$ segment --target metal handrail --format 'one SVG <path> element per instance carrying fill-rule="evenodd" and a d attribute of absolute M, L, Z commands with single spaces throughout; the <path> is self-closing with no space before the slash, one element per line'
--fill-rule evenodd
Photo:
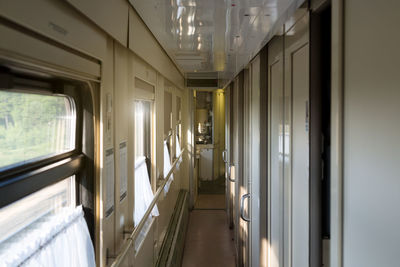
<path fill-rule="evenodd" d="M 176 165 L 183 154 L 185 150 L 186 149 L 183 149 L 172 165 L 170 170 L 168 174 L 165 178 L 163 182 L 157 190 L 154 196 L 153 200 L 147 209 L 146 212 L 139 223 L 134 229 L 130 236 L 123 245 L 121 252 L 117 255 L 114 261 L 111 266 L 112 267 L 116 267 L 120 265 L 125 258 L 130 248 L 134 243 L 139 233 L 140 233 L 155 205 L 158 201 L 158 199 L 162 192 L 165 186 L 169 180 L 171 176 L 175 170 Z"/>

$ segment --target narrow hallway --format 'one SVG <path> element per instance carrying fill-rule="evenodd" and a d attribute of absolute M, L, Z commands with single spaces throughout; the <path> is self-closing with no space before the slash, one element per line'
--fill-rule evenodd
<path fill-rule="evenodd" d="M 231 267 L 235 267 L 235 250 L 233 238 L 233 231 L 229 229 L 227 221 L 226 212 L 224 209 L 220 209 L 221 205 L 217 199 L 208 199 L 211 195 L 198 195 L 201 197 L 199 202 L 207 203 L 210 208 L 206 209 L 202 208 L 193 210 L 190 215 L 189 224 L 186 237 L 182 266 L 185 267 L 218 267 L 222 266 Z M 214 204 L 218 204 L 214 207 L 211 207 L 210 202 L 215 200 Z M 205 206 L 200 203 L 195 206 Z M 222 200 L 224 195 L 219 195 Z"/>

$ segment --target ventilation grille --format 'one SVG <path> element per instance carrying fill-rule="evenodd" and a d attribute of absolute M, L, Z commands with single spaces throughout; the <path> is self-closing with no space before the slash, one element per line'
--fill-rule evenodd
<path fill-rule="evenodd" d="M 218 88 L 218 79 L 187 79 L 186 82 L 186 86 L 189 87 L 201 87 L 214 88 Z"/>
<path fill-rule="evenodd" d="M 204 87 L 211 88 L 218 88 L 218 72 L 190 72 L 186 74 L 186 83 L 187 87 L 196 87 L 200 88 Z"/>

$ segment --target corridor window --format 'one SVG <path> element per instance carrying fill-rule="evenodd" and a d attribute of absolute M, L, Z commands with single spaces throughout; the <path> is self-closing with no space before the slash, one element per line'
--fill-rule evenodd
<path fill-rule="evenodd" d="M 0 169 L 8 168 L 14 165 L 20 165 L 46 158 L 74 150 L 75 146 L 75 132 L 76 118 L 74 102 L 68 97 L 64 96 L 44 95 L 29 93 L 25 93 L 4 91 L 0 91 Z"/>
<path fill-rule="evenodd" d="M 95 121 L 91 91 L 87 83 L 46 75 L 37 76 L 21 70 L 6 69 L 5 73 L 0 66 L 0 80 L 4 86 L 0 91 L 0 181 L 0 262 L 0 266 L 10 266 L 31 265 L 36 262 L 54 267 L 53 260 L 63 261 L 75 253 L 79 246 L 72 246 L 77 239 L 82 240 L 87 251 L 91 255 L 89 261 L 94 262 L 93 248 L 90 234 L 94 234 L 93 206 L 94 182 L 94 165 L 88 159 L 94 159 L 94 152 Z M 64 249 L 60 250 L 52 244 L 62 244 Z M 77 203 L 85 206 L 85 213 L 81 206 L 76 207 Z M 81 266 L 76 261 L 73 266 Z M 47 240 L 57 240 L 51 243 Z"/>
<path fill-rule="evenodd" d="M 178 157 L 181 151 L 182 145 L 182 125 L 181 106 L 181 98 L 177 96 L 176 99 L 176 104 L 177 108 L 176 112 L 177 116 L 176 135 L 176 157 Z"/>
<path fill-rule="evenodd" d="M 134 146 L 135 154 L 134 203 L 134 223 L 135 227 L 139 224 L 154 198 L 152 185 L 156 183 L 152 183 L 152 169 L 152 161 L 153 139 L 153 101 L 149 100 L 135 100 L 135 117 L 134 130 L 135 136 L 134 138 L 135 142 Z M 151 216 L 159 216 L 157 205 L 155 205 L 143 228 L 135 241 L 135 251 L 137 252 L 144 240 L 149 227 L 151 226 Z"/>
<path fill-rule="evenodd" d="M 171 161 L 172 159 L 173 154 L 172 145 L 171 147 L 173 138 L 172 134 L 172 93 L 165 91 L 164 94 L 164 141 L 166 142 Z M 164 161 L 166 160 L 164 157 Z"/>
<path fill-rule="evenodd" d="M 135 143 L 134 147 L 135 149 L 135 161 L 137 161 L 143 157 L 145 158 L 145 162 L 147 167 L 148 175 L 150 182 L 152 177 L 151 173 L 152 159 L 152 101 L 137 100 L 135 103 Z"/>
<path fill-rule="evenodd" d="M 0 266 L 57 266 L 61 262 L 68 262 L 70 266 L 95 266 L 94 250 L 88 229 L 84 217 L 83 206 L 75 207 L 75 177 L 71 177 L 42 189 L 1 209 L 0 210 Z"/>
<path fill-rule="evenodd" d="M 178 157 L 181 151 L 182 147 L 182 137 L 181 133 L 182 131 L 182 127 L 181 123 L 178 123 L 176 127 L 176 157 Z"/>
<path fill-rule="evenodd" d="M 0 210 L 0 243 L 31 224 L 36 221 L 45 216 L 58 213 L 64 208 L 69 207 L 74 208 L 76 203 L 75 198 L 75 176 L 72 176 L 61 181 L 55 184 L 42 189 L 5 207 Z"/>

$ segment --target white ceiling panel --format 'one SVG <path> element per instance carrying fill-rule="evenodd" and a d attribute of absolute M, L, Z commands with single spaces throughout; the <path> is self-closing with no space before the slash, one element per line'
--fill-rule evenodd
<path fill-rule="evenodd" d="M 218 72 L 218 77 L 224 81 L 229 81 L 246 65 L 273 36 L 279 27 L 305 0 L 168 0 L 129 0 L 160 43 L 175 62 L 185 73 L 200 72 Z"/>

